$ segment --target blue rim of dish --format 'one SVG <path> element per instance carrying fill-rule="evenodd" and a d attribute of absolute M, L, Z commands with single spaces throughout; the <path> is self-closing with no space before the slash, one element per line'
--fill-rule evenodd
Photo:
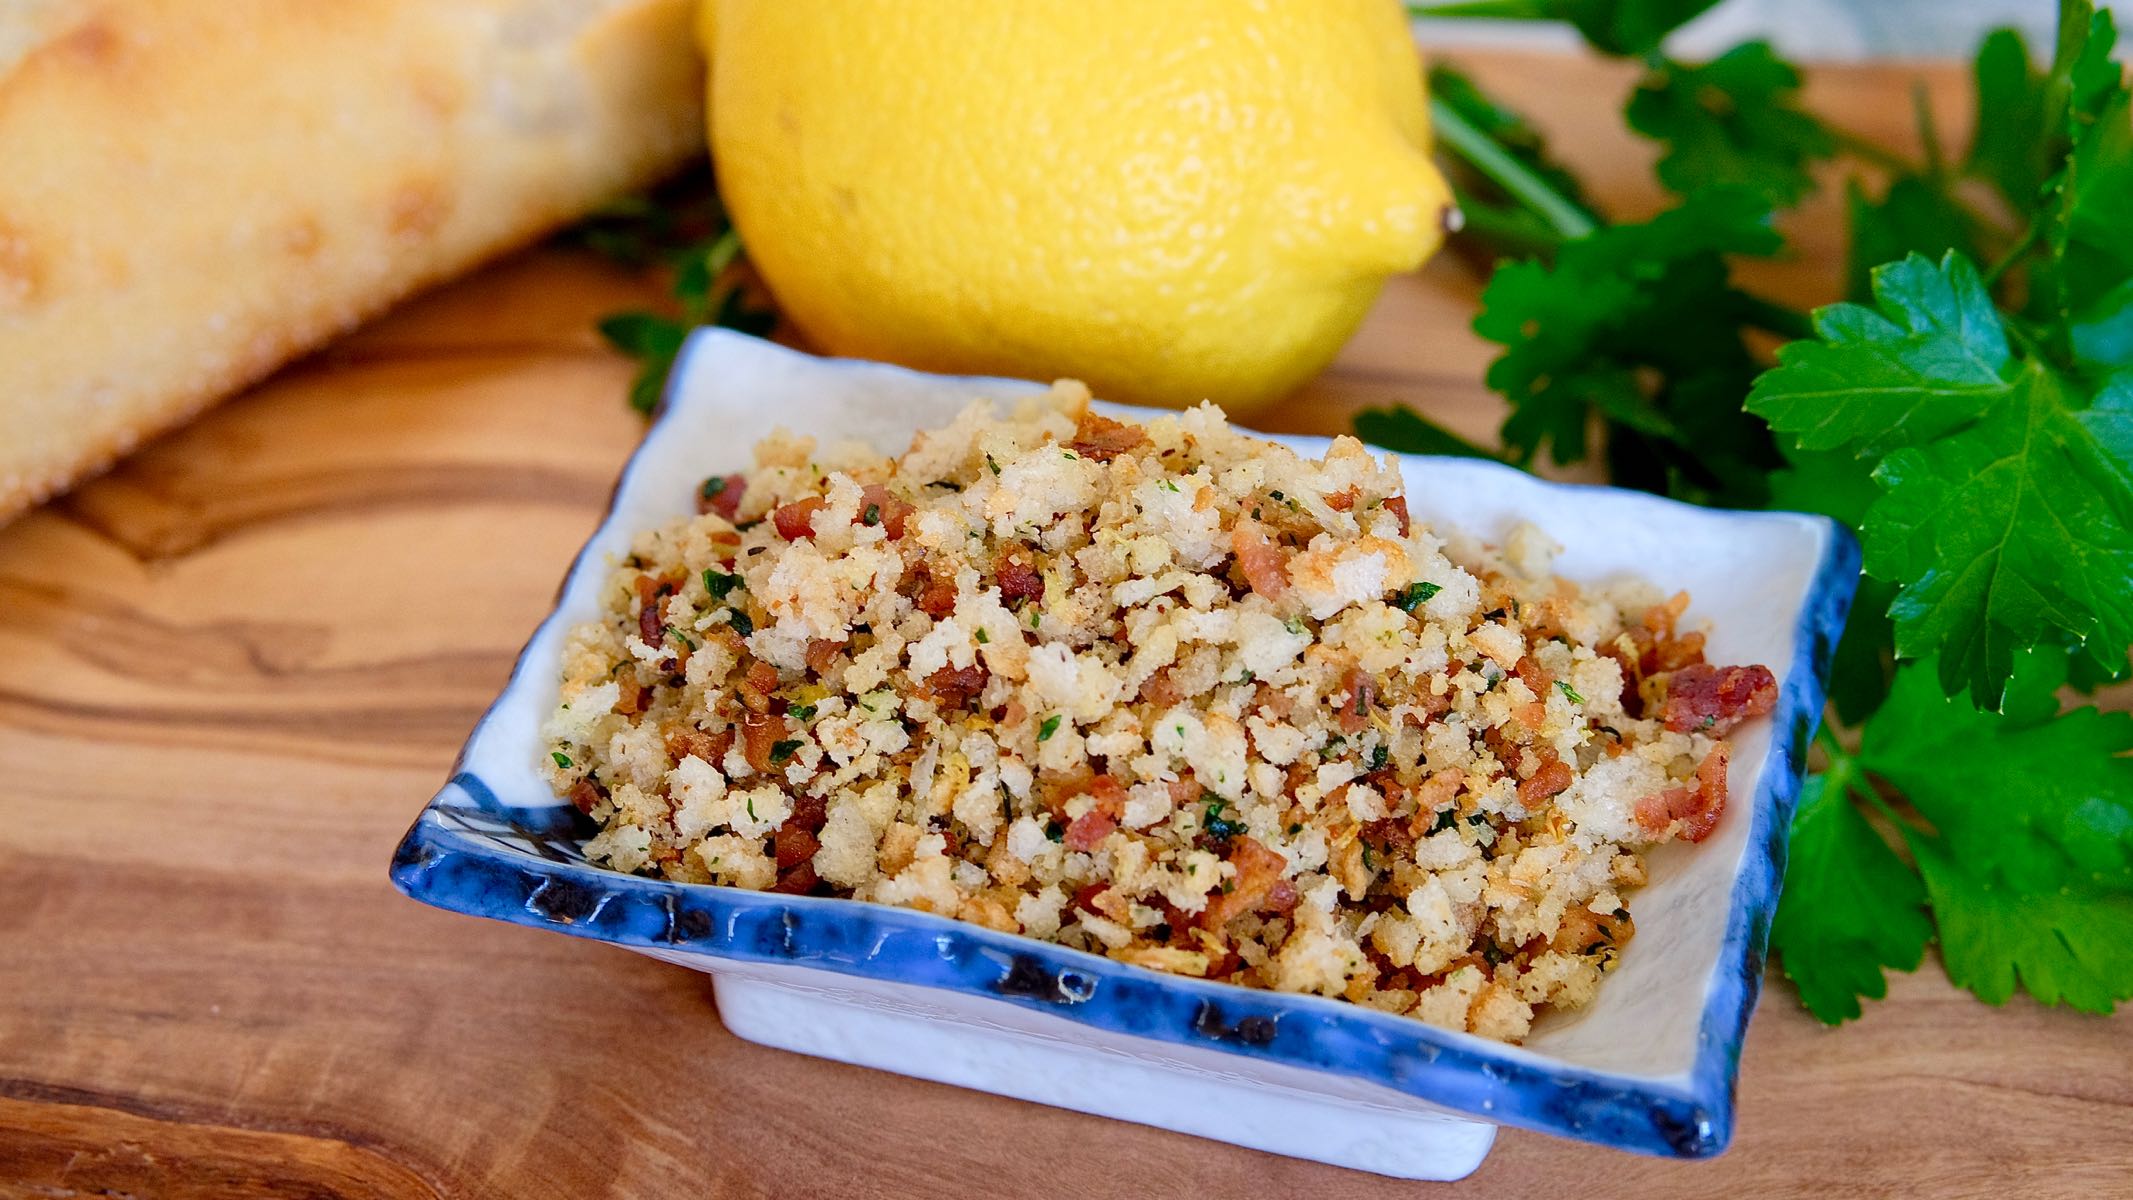
<path fill-rule="evenodd" d="M 1258 990 L 1161 973 L 1065 947 L 913 910 L 840 899 L 789 896 L 626 875 L 585 864 L 572 847 L 591 830 L 569 806 L 535 809 L 507 805 L 461 762 L 400 842 L 390 877 L 402 894 L 441 909 L 638 948 L 684 951 L 740 961 L 786 964 L 996 999 L 1121 1034 L 1212 1049 L 1371 1082 L 1474 1117 L 1654 1155 L 1699 1159 L 1720 1153 L 1731 1141 L 1739 1054 L 1762 980 L 1768 932 L 1786 865 L 1788 833 L 1809 743 L 1823 706 L 1825 677 L 1857 583 L 1860 549 L 1847 530 L 1829 521 L 1830 535 L 1796 623 L 1794 657 L 1772 719 L 1772 745 L 1753 798 L 1748 844 L 1732 891 L 1727 930 L 1701 1016 L 1698 1053 L 1685 1081 L 1594 1071 L 1514 1047 L 1331 999 Z M 470 747 L 525 672 L 535 631 L 504 690 L 467 739 Z M 671 376 L 685 379 L 687 360 L 711 339 L 741 337 L 728 331 L 698 331 Z M 666 407 L 617 480 L 619 496 L 667 416 Z M 616 515 L 606 517 L 565 575 L 566 589 Z M 1570 491 L 1592 485 L 1545 484 Z"/>

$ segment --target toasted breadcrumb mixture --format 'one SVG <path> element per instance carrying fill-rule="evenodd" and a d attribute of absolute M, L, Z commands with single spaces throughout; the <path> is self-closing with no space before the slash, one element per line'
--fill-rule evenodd
<path fill-rule="evenodd" d="M 1523 1038 L 1538 1013 L 1586 1005 L 1634 932 L 1625 894 L 1645 881 L 1644 847 L 1709 835 L 1726 805 L 1727 730 L 1772 708 L 1776 683 L 1766 668 L 1705 665 L 1702 635 L 1675 628 L 1687 601 L 1635 583 L 1585 591 L 1549 573 L 1555 545 L 1531 526 L 1487 547 L 1410 520 L 1399 466 L 1342 437 L 1317 462 L 1231 429 L 1213 405 L 1135 425 L 1095 415 L 1081 386 L 1065 382 L 1005 414 L 980 401 L 896 458 L 779 433 L 756 448 L 754 470 L 705 481 L 695 516 L 643 534 L 606 584 L 601 618 L 575 629 L 563 657 L 560 702 L 545 729 L 551 783 L 601 826 L 587 856 L 624 873 L 909 906 L 1179 974 L 1334 997 L 1511 1042 Z"/>

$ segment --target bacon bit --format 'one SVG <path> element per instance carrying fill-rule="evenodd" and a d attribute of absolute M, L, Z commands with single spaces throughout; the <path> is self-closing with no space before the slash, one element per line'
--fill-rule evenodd
<path fill-rule="evenodd" d="M 817 675 L 821 675 L 827 672 L 843 649 L 844 643 L 830 639 L 811 639 L 804 652 L 804 660 L 808 669 Z"/>
<path fill-rule="evenodd" d="M 640 576 L 637 583 L 637 590 L 640 600 L 638 623 L 640 637 L 647 645 L 658 647 L 663 639 L 665 625 L 663 613 L 664 593 L 654 580 L 649 596 L 645 586 L 646 582 L 651 580 L 651 576 Z"/>
<path fill-rule="evenodd" d="M 1706 756 L 1697 768 L 1698 806 L 1695 815 L 1684 819 L 1683 836 L 1693 843 L 1700 843 L 1714 831 L 1728 801 L 1728 747 L 1721 742 Z"/>
<path fill-rule="evenodd" d="M 806 895 L 815 891 L 821 881 L 810 861 L 803 861 L 782 874 L 768 890 L 772 892 L 797 895 Z"/>
<path fill-rule="evenodd" d="M 778 676 L 776 668 L 764 660 L 758 659 L 750 663 L 736 689 L 744 707 L 751 713 L 764 714 L 770 712 L 772 693 L 778 685 Z"/>
<path fill-rule="evenodd" d="M 1300 900 L 1300 893 L 1292 881 L 1285 878 L 1277 881 L 1270 889 L 1261 911 L 1285 914 L 1293 910 Z"/>
<path fill-rule="evenodd" d="M 1712 750 L 1698 767 L 1696 788 L 1677 786 L 1639 801 L 1634 811 L 1639 827 L 1654 838 L 1661 836 L 1676 822 L 1680 823 L 1678 835 L 1691 842 L 1702 842 L 1715 830 L 1728 799 L 1727 768 L 1727 748 L 1721 743 Z"/>
<path fill-rule="evenodd" d="M 915 507 L 891 494 L 884 484 L 869 484 L 862 489 L 860 509 L 855 518 L 856 523 L 868 524 L 867 515 L 871 509 L 875 516 L 874 524 L 880 524 L 889 540 L 898 540 L 904 535 L 906 519 Z"/>
<path fill-rule="evenodd" d="M 1286 722 L 1294 716 L 1294 700 L 1285 692 L 1263 683 L 1256 685 L 1252 700 L 1253 707 L 1265 711 L 1280 721 Z"/>
<path fill-rule="evenodd" d="M 795 827 L 789 823 L 776 830 L 773 839 L 776 863 L 780 871 L 785 871 L 811 859 L 820 848 L 819 840 L 813 832 Z"/>
<path fill-rule="evenodd" d="M 985 688 L 990 672 L 980 663 L 974 662 L 970 667 L 960 668 L 942 667 L 927 677 L 922 684 L 925 690 L 936 702 L 954 707 L 961 707 L 970 703 Z"/>
<path fill-rule="evenodd" d="M 1328 507 L 1337 512 L 1347 512 L 1352 510 L 1359 497 L 1359 489 L 1352 485 L 1342 491 L 1328 494 L 1324 498 Z"/>
<path fill-rule="evenodd" d="M 1201 950 L 1208 955 L 1209 963 L 1205 978 L 1212 980 L 1224 979 L 1242 967 L 1242 959 L 1236 950 L 1225 941 L 1201 934 Z"/>
<path fill-rule="evenodd" d="M 1360 832 L 1360 837 L 1381 853 L 1406 850 L 1412 847 L 1415 841 L 1414 831 L 1407 820 L 1399 818 L 1386 818 L 1363 825 Z"/>
<path fill-rule="evenodd" d="M 1289 589 L 1286 552 L 1272 542 L 1261 523 L 1246 517 L 1238 520 L 1233 528 L 1231 540 L 1233 553 L 1248 584 L 1254 592 L 1271 601 L 1278 601 L 1285 597 Z"/>
<path fill-rule="evenodd" d="M 783 827 L 798 828 L 812 833 L 820 831 L 827 823 L 827 801 L 820 796 L 804 795 L 794 798 L 791 812 Z"/>
<path fill-rule="evenodd" d="M 1559 758 L 1551 757 L 1536 773 L 1516 785 L 1519 802 L 1530 811 L 1546 800 L 1568 789 L 1575 780 L 1574 770 Z"/>
<path fill-rule="evenodd" d="M 804 537 L 813 538 L 812 518 L 827 504 L 823 497 L 810 497 L 778 507 L 773 514 L 774 527 L 779 535 L 789 541 Z"/>
<path fill-rule="evenodd" d="M 1368 725 L 1370 711 L 1379 695 L 1376 680 L 1357 667 L 1351 667 L 1344 679 L 1344 686 L 1349 697 L 1338 712 L 1337 723 L 1344 733 L 1351 734 L 1361 733 Z"/>
<path fill-rule="evenodd" d="M 746 484 L 745 475 L 736 473 L 723 477 L 723 486 L 712 495 L 706 496 L 699 490 L 696 510 L 700 513 L 715 512 L 730 521 L 735 519 Z"/>
<path fill-rule="evenodd" d="M 1068 849 L 1083 852 L 1093 851 L 1105 838 L 1117 828 L 1116 820 L 1097 808 L 1093 808 L 1081 816 L 1072 820 L 1064 831 L 1063 842 Z"/>
<path fill-rule="evenodd" d="M 1232 849 L 1229 860 L 1237 870 L 1232 890 L 1211 895 L 1202 917 L 1202 928 L 1219 932 L 1234 918 L 1257 909 L 1270 898 L 1275 884 L 1282 879 L 1288 861 L 1282 855 L 1267 848 L 1248 835 L 1238 834 L 1230 839 Z"/>
<path fill-rule="evenodd" d="M 770 769 L 772 748 L 784 729 L 784 719 L 752 711 L 744 714 L 742 721 L 742 746 L 746 761 L 758 772 L 766 772 Z"/>
<path fill-rule="evenodd" d="M 1196 778 L 1191 772 L 1187 771 L 1178 780 L 1170 782 L 1166 785 L 1169 797 L 1174 805 L 1186 805 L 1197 801 L 1203 790 L 1198 784 Z"/>
<path fill-rule="evenodd" d="M 733 735 L 730 729 L 714 735 L 692 728 L 670 729 L 664 736 L 664 746 L 669 757 L 677 762 L 690 757 L 694 757 L 714 766 L 718 765 L 732 745 Z"/>
<path fill-rule="evenodd" d="M 1382 507 L 1396 516 L 1400 536 L 1405 537 L 1410 535 L 1411 521 L 1405 496 L 1394 496 L 1383 501 Z"/>
<path fill-rule="evenodd" d="M 1717 667 L 1698 663 L 1679 668 L 1668 677 L 1663 715 L 1667 729 L 1676 733 L 1701 732 L 1720 737 L 1750 718 L 1766 715 L 1774 709 L 1778 694 L 1774 676 L 1764 665 Z"/>
<path fill-rule="evenodd" d="M 652 690 L 632 681 L 624 681 L 621 685 L 621 693 L 615 705 L 615 711 L 623 715 L 632 716 L 640 714 L 647 710 L 652 696 Z"/>
<path fill-rule="evenodd" d="M 596 804 L 605 797 L 597 785 L 588 777 L 581 777 L 573 783 L 567 794 L 567 798 L 578 811 L 590 816 Z"/>
<path fill-rule="evenodd" d="M 1043 595 L 1043 582 L 1029 549 L 1017 543 L 1001 553 L 995 564 L 995 573 L 1005 604 L 1011 607 L 1021 602 L 1035 600 Z"/>
<path fill-rule="evenodd" d="M 1067 443 L 1067 448 L 1084 457 L 1102 463 L 1108 463 L 1114 458 L 1148 443 L 1148 438 L 1140 427 L 1119 422 L 1085 410 L 1079 419 L 1073 440 Z"/>
<path fill-rule="evenodd" d="M 937 620 L 951 615 L 955 609 L 957 594 L 955 582 L 952 576 L 936 577 L 927 563 L 921 559 L 912 566 L 909 578 L 914 584 L 914 602 L 919 609 Z"/>
<path fill-rule="evenodd" d="M 1116 778 L 1107 774 L 1100 774 L 1090 780 L 1087 789 L 1095 804 L 1093 811 L 1100 812 L 1114 820 L 1122 816 L 1127 796 L 1126 789 Z"/>
<path fill-rule="evenodd" d="M 1098 899 L 1109 890 L 1109 885 L 1099 882 L 1092 882 L 1076 890 L 1071 902 L 1071 908 L 1079 909 L 1101 916 L 1103 912 L 1097 906 Z"/>
<path fill-rule="evenodd" d="M 1160 710 L 1166 710 L 1175 705 L 1184 698 L 1182 691 L 1176 686 L 1173 667 L 1165 666 L 1152 673 L 1140 688 L 1139 695 L 1142 700 Z"/>

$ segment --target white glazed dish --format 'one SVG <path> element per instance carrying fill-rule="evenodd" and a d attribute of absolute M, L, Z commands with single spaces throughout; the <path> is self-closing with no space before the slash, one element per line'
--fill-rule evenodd
<path fill-rule="evenodd" d="M 1336 1001 L 1181 978 L 911 910 L 626 876 L 587 865 L 577 847 L 593 830 L 540 777 L 540 723 L 556 701 L 559 648 L 571 627 L 596 615 L 598 587 L 637 532 L 692 509 L 701 479 L 737 468 L 773 426 L 900 451 L 914 431 L 944 424 L 968 399 L 1032 391 L 1031 383 L 924 375 L 878 364 L 819 359 L 725 330 L 697 332 L 678 361 L 662 414 L 623 473 L 608 515 L 573 565 L 554 609 L 529 641 L 506 688 L 469 738 L 452 778 L 417 819 L 395 857 L 391 877 L 404 893 L 439 907 L 608 941 L 713 974 L 721 1018 L 735 1035 L 772 1046 L 1408 1179 L 1459 1179 L 1480 1164 L 1500 1121 L 1650 1154 L 1708 1157 L 1729 1143 L 1739 1044 L 1754 1004 L 1806 742 L 1821 708 L 1823 676 L 1857 576 L 1857 547 L 1832 521 L 1796 514 L 1719 512 L 1613 489 L 1548 484 L 1491 462 L 1403 457 L 1414 519 L 1492 539 L 1530 520 L 1566 547 L 1556 571 L 1582 583 L 1628 574 L 1693 594 L 1689 623 L 1708 621 L 1712 661 L 1767 663 L 1780 683 L 1778 710 L 1734 734 L 1728 814 L 1703 845 L 1668 844 L 1649 856 L 1650 884 L 1629 896 L 1639 932 L 1587 1011 L 1543 1020 L 1520 1048 Z M 1315 457 L 1325 439 L 1276 438 Z"/>

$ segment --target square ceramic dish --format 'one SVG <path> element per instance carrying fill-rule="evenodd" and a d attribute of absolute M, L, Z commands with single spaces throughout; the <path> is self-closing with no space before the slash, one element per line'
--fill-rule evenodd
<path fill-rule="evenodd" d="M 1585 582 L 1628 573 L 1693 593 L 1689 621 L 1710 621 L 1712 661 L 1769 664 L 1782 689 L 1776 713 L 1735 733 L 1729 812 L 1703 845 L 1668 844 L 1649 856 L 1650 884 L 1630 897 L 1639 933 L 1587 1011 L 1544 1019 L 1520 1048 L 1341 1002 L 1178 977 L 908 909 L 630 877 L 587 865 L 579 848 L 589 823 L 552 795 L 537 771 L 540 723 L 556 701 L 558 651 L 570 627 L 595 615 L 597 588 L 637 531 L 692 510 L 698 482 L 747 463 L 751 446 L 774 426 L 901 451 L 913 431 L 945 423 L 969 398 L 1028 392 L 1030 383 L 923 375 L 877 364 L 819 359 L 725 331 L 699 331 L 678 362 L 663 413 L 623 472 L 609 513 L 571 568 L 554 609 L 524 648 L 510 682 L 468 740 L 453 776 L 420 815 L 395 854 L 391 879 L 406 895 L 446 909 L 605 941 L 712 973 L 721 1018 L 737 1036 L 792 1050 L 1394 1176 L 1455 1179 L 1473 1170 L 1501 1122 L 1650 1154 L 1700 1158 L 1728 1145 L 1740 1044 L 1755 1001 L 1805 748 L 1823 702 L 1823 677 L 1856 581 L 1857 547 L 1839 527 L 1817 516 L 1709 511 L 1629 491 L 1549 484 L 1493 463 L 1419 457 L 1403 461 L 1414 517 L 1491 539 L 1530 519 L 1565 546 L 1557 572 Z M 1324 438 L 1278 438 L 1315 456 Z"/>

